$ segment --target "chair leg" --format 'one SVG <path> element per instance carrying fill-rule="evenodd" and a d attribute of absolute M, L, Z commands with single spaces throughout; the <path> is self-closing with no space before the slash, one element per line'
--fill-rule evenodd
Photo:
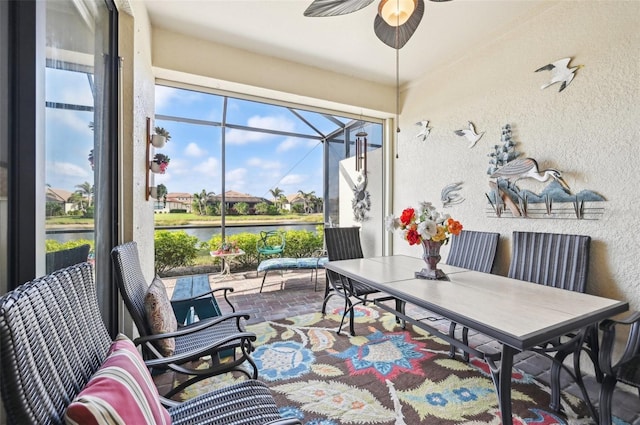
<path fill-rule="evenodd" d="M 600 391 L 599 402 L 599 421 L 600 425 L 612 425 L 612 413 L 611 408 L 613 392 L 617 381 L 614 377 L 604 375 Z"/>
<path fill-rule="evenodd" d="M 261 287 L 259 292 L 261 293 L 263 289 L 263 288 L 266 278 L 268 271 L 265 271 L 264 274 L 262 281 Z"/>
<path fill-rule="evenodd" d="M 450 322 L 449 332 L 449 336 L 453 339 L 455 338 L 455 331 L 457 324 L 458 323 L 451 321 L 453 322 Z M 456 350 L 454 345 L 450 345 L 449 356 L 449 358 L 455 358 Z"/>
<path fill-rule="evenodd" d="M 462 340 L 464 345 L 468 347 L 468 335 L 469 329 L 465 326 L 464 328 L 463 326 L 462 336 Z M 468 363 L 470 359 L 470 357 L 469 352 L 465 351 L 463 351 L 463 360 Z"/>

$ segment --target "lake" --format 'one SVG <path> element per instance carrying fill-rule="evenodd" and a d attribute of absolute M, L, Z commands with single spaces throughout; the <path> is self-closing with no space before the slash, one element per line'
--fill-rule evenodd
<path fill-rule="evenodd" d="M 249 225 L 240 225 L 226 226 L 224 235 L 229 236 L 240 233 L 253 233 L 257 234 L 261 231 L 278 230 L 307 230 L 315 233 L 317 226 L 322 223 L 278 224 L 272 224 L 267 223 L 258 225 L 253 224 Z M 184 230 L 188 235 L 195 236 L 201 241 L 207 242 L 215 235 L 221 235 L 221 226 L 183 226 L 181 227 L 156 227 L 156 230 L 164 230 L 175 231 Z M 68 241 L 81 239 L 94 240 L 93 231 L 66 229 L 58 229 L 54 231 L 47 231 L 46 238 L 54 240 L 63 243 Z"/>

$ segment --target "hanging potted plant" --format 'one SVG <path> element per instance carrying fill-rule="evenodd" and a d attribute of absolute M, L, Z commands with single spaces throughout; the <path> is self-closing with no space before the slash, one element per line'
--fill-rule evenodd
<path fill-rule="evenodd" d="M 161 153 L 157 153 L 154 157 L 150 164 L 150 168 L 152 172 L 159 174 L 164 174 L 170 162 L 170 158 L 166 155 Z"/>
<path fill-rule="evenodd" d="M 154 147 L 159 148 L 164 147 L 166 143 L 170 140 L 171 136 L 170 136 L 169 132 L 162 127 L 155 127 L 155 134 L 151 138 L 151 143 Z"/>

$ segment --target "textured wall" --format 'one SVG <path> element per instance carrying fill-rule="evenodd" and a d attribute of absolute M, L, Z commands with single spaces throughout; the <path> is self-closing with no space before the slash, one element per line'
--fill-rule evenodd
<path fill-rule="evenodd" d="M 637 26 L 640 16 L 640 3 L 615 1 L 560 2 L 540 15 L 521 22 L 507 34 L 487 44 L 471 46 L 467 55 L 423 78 L 403 93 L 399 158 L 394 160 L 393 207 L 395 213 L 422 200 L 439 201 L 441 187 L 456 181 L 463 181 L 465 202 L 447 210 L 468 229 L 494 231 L 502 233 L 497 265 L 499 274 L 507 274 L 510 251 L 510 234 L 515 230 L 586 234 L 593 237 L 588 292 L 630 302 L 632 308 L 640 310 L 640 221 L 638 217 L 638 166 L 640 159 L 640 61 L 640 33 Z M 485 213 L 488 184 L 488 154 L 494 145 L 500 143 L 501 126 L 511 123 L 517 149 L 526 157 L 534 157 L 542 167 L 561 169 L 574 194 L 587 188 L 606 197 L 604 217 L 597 221 L 489 218 Z M 583 64 L 572 83 L 560 94 L 556 85 L 540 90 L 550 74 L 533 70 L 558 59 L 570 56 L 573 65 Z M 465 127 L 468 120 L 474 121 L 477 129 L 487 132 L 472 150 L 452 131 Z M 433 128 L 425 143 L 414 138 L 418 130 L 414 123 L 427 118 Z M 420 256 L 420 249 L 394 237 L 394 252 Z M 522 184 L 538 192 L 543 186 Z"/>

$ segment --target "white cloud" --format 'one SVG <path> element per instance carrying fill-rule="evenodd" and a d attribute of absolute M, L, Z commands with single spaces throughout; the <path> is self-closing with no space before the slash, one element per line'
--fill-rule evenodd
<path fill-rule="evenodd" d="M 87 136 L 92 137 L 93 132 L 89 126 L 90 120 L 86 120 L 81 116 L 75 113 L 69 113 L 69 111 L 53 109 L 47 109 L 48 119 L 57 121 L 56 125 L 61 125 L 72 129 Z"/>
<path fill-rule="evenodd" d="M 281 186 L 282 185 L 296 185 L 306 181 L 307 177 L 308 176 L 297 174 L 290 174 L 286 176 L 280 181 Z"/>
<path fill-rule="evenodd" d="M 78 165 L 66 162 L 48 162 L 47 165 L 48 172 L 55 175 L 59 176 L 80 177 L 85 178 L 90 176 L 89 172 Z"/>
<path fill-rule="evenodd" d="M 217 158 L 213 157 L 210 157 L 205 161 L 190 168 L 192 171 L 204 176 L 215 177 L 219 172 L 219 162 Z"/>
<path fill-rule="evenodd" d="M 290 137 L 289 137 L 284 140 L 284 141 L 280 143 L 276 149 L 276 151 L 280 153 L 285 152 L 300 146 L 302 142 L 298 139 Z"/>
<path fill-rule="evenodd" d="M 192 142 L 187 145 L 187 146 L 184 151 L 185 155 L 192 157 L 201 157 L 206 155 L 207 151 L 199 147 L 197 143 Z"/>
<path fill-rule="evenodd" d="M 278 161 L 269 161 L 261 158 L 254 157 L 247 159 L 246 163 L 249 167 L 258 168 L 266 170 L 279 170 L 282 168 L 282 164 Z"/>
<path fill-rule="evenodd" d="M 247 126 L 252 127 L 283 131 L 293 132 L 295 128 L 295 123 L 291 120 L 283 116 L 253 116 L 248 119 Z M 231 129 L 227 133 L 225 139 L 226 143 L 237 145 L 243 145 L 248 143 L 271 139 L 278 136 L 272 134 L 259 132 L 247 131 Z"/>

